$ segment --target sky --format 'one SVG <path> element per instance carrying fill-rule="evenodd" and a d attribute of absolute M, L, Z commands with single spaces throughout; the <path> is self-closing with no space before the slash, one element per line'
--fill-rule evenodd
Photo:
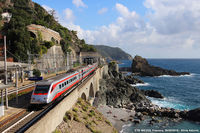
<path fill-rule="evenodd" d="M 87 44 L 102 45 L 106 45 L 114 47 L 119 47 L 133 56 L 138 55 L 148 58 L 200 58 L 200 0 L 32 0 L 35 2 L 43 6 L 47 10 L 55 9 L 56 15 L 60 24 L 72 30 L 78 31 L 78 37 L 85 40 Z"/>

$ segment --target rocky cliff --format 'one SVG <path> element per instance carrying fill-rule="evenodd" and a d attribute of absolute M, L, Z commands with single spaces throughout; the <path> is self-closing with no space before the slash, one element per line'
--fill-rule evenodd
<path fill-rule="evenodd" d="M 104 104 L 109 105 L 116 107 L 121 107 L 129 105 L 131 103 L 138 103 L 142 102 L 145 103 L 149 103 L 149 101 L 142 92 L 138 89 L 132 86 L 128 83 L 126 82 L 127 78 L 122 76 L 122 74 L 118 72 L 117 68 L 118 68 L 115 63 L 110 63 L 109 66 L 108 76 L 101 80 L 100 81 L 100 91 L 97 92 L 95 100 L 94 105 Z M 132 79 L 134 81 L 131 82 L 142 82 L 139 80 Z M 130 83 L 131 78 L 128 78 Z"/>
<path fill-rule="evenodd" d="M 142 56 L 135 56 L 132 62 L 132 72 L 137 74 L 141 76 L 156 76 L 167 75 L 176 76 L 185 75 L 189 75 L 189 73 L 187 72 L 177 72 L 173 70 L 169 70 L 154 66 L 149 64 L 147 60 L 146 59 L 141 57 Z"/>

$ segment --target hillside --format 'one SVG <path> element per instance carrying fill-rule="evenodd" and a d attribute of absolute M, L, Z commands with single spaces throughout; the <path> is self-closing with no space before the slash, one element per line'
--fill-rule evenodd
<path fill-rule="evenodd" d="M 131 55 L 125 52 L 121 49 L 117 47 L 113 47 L 102 45 L 93 45 L 100 54 L 105 57 L 112 60 L 131 60 L 133 59 Z"/>
<path fill-rule="evenodd" d="M 65 54 L 70 51 L 69 47 L 71 46 L 76 52 L 85 51 L 95 51 L 95 49 L 91 46 L 87 45 L 84 40 L 80 40 L 77 36 L 77 32 L 76 31 L 72 31 L 64 27 L 58 23 L 56 18 L 55 15 L 55 11 L 53 10 L 48 12 L 42 7 L 38 4 L 33 2 L 30 0 L 1 0 L 0 3 L 0 14 L 4 13 L 8 13 L 12 15 L 11 19 L 9 23 L 5 23 L 2 25 L 3 20 L 4 19 L 0 18 L 0 33 L 5 35 L 7 36 L 7 40 L 9 40 L 8 46 L 8 50 L 15 56 L 15 59 L 22 61 L 27 61 L 28 56 L 27 55 L 27 51 L 28 51 L 32 54 L 39 54 L 41 55 L 47 52 L 47 49 L 56 44 L 55 40 L 48 42 L 43 41 L 39 32 L 38 33 L 37 38 L 34 38 L 31 34 L 27 29 L 27 25 L 33 24 L 40 25 L 53 30 L 59 33 L 62 39 L 60 42 L 62 49 Z"/>

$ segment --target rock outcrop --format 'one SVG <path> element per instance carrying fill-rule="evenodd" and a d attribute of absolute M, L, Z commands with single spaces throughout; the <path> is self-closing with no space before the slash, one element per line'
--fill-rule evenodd
<path fill-rule="evenodd" d="M 189 120 L 196 121 L 200 122 L 200 108 L 195 109 L 191 110 L 187 113 L 187 119 Z"/>
<path fill-rule="evenodd" d="M 169 70 L 154 66 L 150 65 L 147 60 L 143 58 L 140 56 L 135 56 L 132 63 L 132 72 L 135 73 L 136 73 L 141 76 L 157 76 L 166 75 L 177 76 L 184 75 L 188 75 L 191 73 L 185 72 L 177 72 L 173 70 Z"/>
<path fill-rule="evenodd" d="M 131 84 L 135 84 L 139 83 L 143 84 L 145 83 L 141 80 L 136 78 L 131 75 L 127 75 L 129 76 L 124 77 L 124 79 L 127 83 Z"/>
<path fill-rule="evenodd" d="M 161 98 L 161 99 L 165 97 L 160 93 L 158 91 L 152 90 L 141 90 L 144 94 L 145 95 L 149 97 L 160 98 Z"/>
<path fill-rule="evenodd" d="M 140 90 L 132 86 L 128 83 L 125 81 L 129 79 L 129 81 L 133 82 L 137 82 L 132 80 L 130 80 L 129 78 L 123 77 L 121 73 L 119 73 L 117 68 L 118 68 L 115 63 L 110 63 L 109 66 L 109 72 L 108 70 L 109 77 L 108 77 L 105 79 L 100 80 L 100 92 L 99 90 L 96 94 L 94 105 L 104 104 L 109 105 L 116 107 L 122 107 L 130 103 L 136 103 L 140 102 L 144 103 L 148 103 L 150 102 Z"/>

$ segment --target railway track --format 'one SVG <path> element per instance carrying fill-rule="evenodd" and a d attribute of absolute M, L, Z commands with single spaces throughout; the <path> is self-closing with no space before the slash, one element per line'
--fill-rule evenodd
<path fill-rule="evenodd" d="M 35 123 L 40 119 L 54 107 L 59 103 L 63 101 L 62 100 L 79 86 L 83 84 L 86 81 L 91 78 L 93 74 L 91 75 L 86 78 L 81 82 L 75 86 L 67 93 L 60 99 L 54 102 L 43 107 L 44 108 L 39 110 L 27 112 L 23 117 L 16 121 L 11 124 L 1 131 L 0 129 L 0 132 L 5 133 L 15 133 L 13 132 L 19 133 L 23 133 Z"/>
<path fill-rule="evenodd" d="M 31 126 L 35 123 L 45 114 L 53 108 L 57 103 L 57 102 L 54 103 L 44 107 L 43 109 L 35 111 L 27 112 L 26 115 L 19 120 L 3 131 L 1 132 L 4 133 L 23 133 Z"/>
<path fill-rule="evenodd" d="M 78 87 L 76 85 L 71 91 L 67 93 L 60 99 L 54 102 L 43 107 L 41 108 L 43 109 L 37 108 L 38 110 L 31 111 L 26 113 L 21 119 L 11 124 L 5 129 L 1 131 L 0 129 L 0 132 L 3 133 L 23 133 L 30 127 L 35 123 L 47 113 L 60 102 L 69 94 L 71 94 L 69 93 Z"/>
<path fill-rule="evenodd" d="M 18 92 L 21 91 L 22 91 L 35 86 L 35 83 L 31 83 L 31 84 L 24 85 L 18 88 Z M 15 93 L 16 93 L 16 88 L 15 88 L 8 90 L 8 95 Z M 47 78 L 46 80 L 53 78 L 52 76 L 51 78 Z M 5 91 L 3 95 L 4 97 L 5 95 Z M 1 94 L 0 97 L 1 99 Z"/>
<path fill-rule="evenodd" d="M 18 88 L 18 92 L 21 91 L 23 91 L 24 90 L 35 86 L 35 83 L 31 83 L 33 84 L 28 84 L 20 87 Z M 16 93 L 16 88 L 8 90 L 8 95 L 15 93 Z M 5 96 L 5 93 L 2 95 Z M 1 99 L 1 95 L 0 97 Z"/>

